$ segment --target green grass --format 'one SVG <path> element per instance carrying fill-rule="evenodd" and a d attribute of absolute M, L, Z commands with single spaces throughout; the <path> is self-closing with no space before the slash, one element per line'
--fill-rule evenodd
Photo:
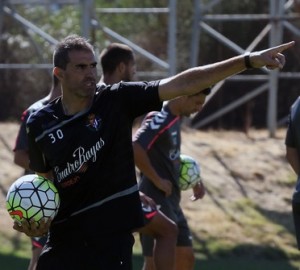
<path fill-rule="evenodd" d="M 27 258 L 23 258 L 15 256 L 12 254 L 0 254 L 0 266 L 1 270 L 16 270 L 27 269 L 29 263 L 29 259 Z"/>
<path fill-rule="evenodd" d="M 237 227 L 232 226 L 237 220 L 243 229 L 243 234 L 250 238 L 261 240 L 251 242 L 235 241 L 223 235 L 216 237 L 203 231 L 194 232 L 194 247 L 197 260 L 194 270 L 298 270 L 300 266 L 300 253 L 296 248 L 294 242 L 294 236 L 291 232 L 287 214 L 269 213 L 264 213 L 265 210 L 246 200 L 241 200 L 230 206 L 232 212 L 230 222 L 231 225 L 219 224 L 225 230 L 234 231 Z M 11 231 L 0 232 L 0 270 L 25 270 L 28 266 L 31 253 L 31 246 L 29 238 L 22 234 Z M 133 270 L 140 270 L 143 263 L 143 258 L 141 255 L 141 247 L 137 234 L 136 243 L 134 247 Z"/>
<path fill-rule="evenodd" d="M 291 265 L 288 261 L 280 260 L 267 260 L 263 259 L 259 260 L 241 259 L 243 258 L 225 258 L 213 259 L 197 260 L 195 270 L 258 270 L 265 270 L 269 269 L 276 270 L 298 270 L 299 268 L 295 265 Z M 0 254 L 0 270 L 15 270 L 26 269 L 29 263 L 29 259 L 16 256 L 12 254 Z M 140 270 L 142 265 L 143 259 L 140 254 L 135 254 L 133 260 L 134 266 L 134 270 Z"/>
<path fill-rule="evenodd" d="M 276 270 L 298 270 L 298 267 L 290 265 L 289 263 L 282 261 L 251 260 L 245 260 L 237 258 L 235 259 L 220 259 L 215 261 L 211 260 L 200 262 L 198 264 L 195 268 L 196 269 L 207 270 L 265 270 L 269 269 Z"/>
<path fill-rule="evenodd" d="M 297 261 L 299 261 L 299 254 L 294 254 L 294 257 L 289 256 L 283 251 L 277 248 L 271 248 L 266 246 L 256 245 L 226 245 L 217 239 L 210 239 L 209 241 L 205 242 L 200 239 L 194 238 L 195 243 L 196 261 L 195 270 L 266 270 L 270 269 L 275 270 L 298 270 L 300 265 Z M 14 270 L 27 269 L 31 252 L 31 247 L 29 239 L 25 236 L 21 234 L 8 235 L 4 233 L 0 233 L 0 270 Z M 135 247 L 134 245 L 133 268 L 135 270 L 140 270 L 143 263 L 143 258 L 140 253 L 140 245 L 137 238 Z"/>
<path fill-rule="evenodd" d="M 291 230 L 291 226 L 287 214 L 283 213 L 269 212 L 246 200 L 241 200 L 230 205 L 230 223 L 214 224 L 215 227 L 220 225 L 220 229 L 237 233 L 236 221 L 243 229 L 243 233 L 247 240 L 252 239 L 256 240 L 245 242 L 244 239 L 232 239 L 228 236 L 217 233 L 218 237 L 203 231 L 198 232 L 194 231 L 194 247 L 197 260 L 194 270 L 299 270 L 300 264 L 300 252 L 296 249 L 294 236 Z M 28 266 L 31 253 L 31 246 L 29 238 L 22 234 L 11 231 L 0 232 L 0 270 L 26 270 Z M 139 240 L 137 235 L 134 248 L 133 267 L 134 270 L 140 270 L 143 263 L 143 258 L 141 255 L 141 248 Z"/>
<path fill-rule="evenodd" d="M 30 247 L 31 249 L 30 239 L 24 235 L 20 233 L 15 233 L 11 234 L 0 232 L 0 270 L 14 270 L 27 269 L 31 252 Z"/>
<path fill-rule="evenodd" d="M 221 240 L 211 238 L 209 241 L 203 241 L 197 237 L 194 239 L 195 243 L 196 261 L 195 270 L 264 270 L 268 269 L 277 270 L 298 270 L 300 265 L 299 260 L 299 254 L 295 254 L 292 256 L 277 248 L 271 248 L 267 246 L 259 245 L 251 245 L 247 244 L 239 245 L 225 245 Z M 21 234 L 17 234 L 9 235 L 5 233 L 0 233 L 0 270 L 14 270 L 27 269 L 31 252 L 31 247 L 29 239 L 25 236 Z M 140 270 L 143 263 L 143 258 L 140 253 L 140 245 L 137 238 L 135 247 L 134 245 L 133 268 L 135 270 Z"/>

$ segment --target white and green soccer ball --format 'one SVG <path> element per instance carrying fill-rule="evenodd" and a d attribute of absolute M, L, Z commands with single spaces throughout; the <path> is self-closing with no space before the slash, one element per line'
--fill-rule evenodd
<path fill-rule="evenodd" d="M 180 157 L 180 169 L 179 184 L 179 188 L 182 190 L 187 190 L 192 188 L 201 180 L 200 167 L 200 166 L 197 161 L 193 158 L 187 155 L 181 154 Z"/>
<path fill-rule="evenodd" d="M 22 221 L 24 219 L 28 220 L 33 219 L 37 222 L 40 222 L 42 218 L 54 218 L 58 211 L 60 203 L 59 195 L 57 190 L 53 183 L 49 180 L 43 177 L 39 176 L 35 174 L 31 174 L 20 177 L 10 186 L 6 198 L 6 206 L 9 213 L 12 218 L 18 222 Z"/>

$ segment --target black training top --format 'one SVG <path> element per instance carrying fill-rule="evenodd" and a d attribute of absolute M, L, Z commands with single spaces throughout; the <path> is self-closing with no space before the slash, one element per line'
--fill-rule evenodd
<path fill-rule="evenodd" d="M 21 120 L 21 124 L 18 133 L 13 151 L 23 150 L 28 151 L 28 143 L 26 131 L 26 123 L 30 114 L 32 113 L 49 103 L 49 97 L 44 97 L 34 103 L 22 113 Z M 24 174 L 28 174 L 33 172 L 25 169 Z"/>
<path fill-rule="evenodd" d="M 30 116 L 27 122 L 27 129 L 29 141 L 30 157 L 30 168 L 37 172 L 43 173 L 53 170 L 55 184 L 58 189 L 61 200 L 61 205 L 58 213 L 51 225 L 50 234 L 58 234 L 60 238 L 69 230 L 78 230 L 90 237 L 96 233 L 102 234 L 120 231 L 127 231 L 143 226 L 143 219 L 136 180 L 135 167 L 132 146 L 132 123 L 135 118 L 149 111 L 160 109 L 162 104 L 159 99 L 158 88 L 158 81 L 153 82 L 121 83 L 110 86 L 98 86 L 92 105 L 89 109 L 72 116 L 65 116 L 60 98 L 56 100 Z"/>
<path fill-rule="evenodd" d="M 171 113 L 168 105 L 165 105 L 160 112 L 150 112 L 145 118 L 141 126 L 137 131 L 134 137 L 134 141 L 137 141 L 146 152 L 153 166 L 160 177 L 167 179 L 172 182 L 173 185 L 171 197 L 167 197 L 178 205 L 180 201 L 180 190 L 178 185 L 180 162 L 180 149 L 181 145 L 180 124 L 180 117 Z M 157 193 L 161 195 L 161 190 L 154 186 L 151 180 L 141 173 L 140 186 L 140 190 L 152 198 L 156 198 Z"/>
<path fill-rule="evenodd" d="M 296 149 L 300 157 L 300 124 L 299 126 L 300 120 L 300 97 L 298 97 L 291 107 L 290 109 L 288 125 L 285 141 L 286 146 Z M 300 175 L 297 175 L 297 180 L 292 199 L 296 202 L 300 203 Z"/>

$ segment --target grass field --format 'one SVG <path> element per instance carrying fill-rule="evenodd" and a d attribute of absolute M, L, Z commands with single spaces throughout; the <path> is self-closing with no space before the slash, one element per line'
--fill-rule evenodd
<path fill-rule="evenodd" d="M 196 262 L 195 270 L 265 270 L 269 269 L 276 270 L 294 270 L 298 269 L 297 264 L 298 256 L 295 256 L 294 261 L 287 257 L 280 251 L 275 249 L 271 250 L 260 246 L 253 247 L 247 246 L 240 246 L 233 249 L 213 254 L 212 252 L 206 253 L 205 250 L 196 250 L 197 261 Z M 0 233 L 0 270 L 26 270 L 29 263 L 30 253 L 30 244 L 29 239 L 23 235 L 15 232 L 8 233 Z M 133 270 L 141 270 L 143 259 L 140 253 L 140 248 L 138 240 L 138 238 L 134 249 L 133 266 Z M 256 248 L 258 252 L 266 254 L 261 258 L 254 258 L 248 255 L 253 254 L 253 253 Z M 245 254 L 247 250 L 249 250 L 249 254 Z"/>
<path fill-rule="evenodd" d="M 225 259 L 221 259 L 197 261 L 195 269 L 200 270 L 265 270 L 269 269 L 276 270 L 295 270 L 299 269 L 298 267 L 291 265 L 287 262 L 279 260 L 280 261 L 262 260 L 254 260 L 235 258 Z M 15 256 L 14 254 L 0 254 L 0 270 L 19 270 L 26 269 L 30 260 L 27 258 Z M 135 255 L 133 259 L 134 266 L 133 270 L 140 270 L 142 265 L 143 260 L 140 255 Z"/>
<path fill-rule="evenodd" d="M 296 247 L 294 227 L 292 222 L 290 198 L 295 182 L 295 178 L 284 156 L 284 130 L 278 134 L 278 138 L 268 138 L 265 131 L 252 130 L 248 137 L 238 132 L 201 132 L 189 130 L 184 130 L 182 152 L 198 158 L 201 164 L 202 174 L 207 190 L 207 194 L 203 200 L 195 202 L 189 200 L 189 192 L 184 193 L 182 199 L 182 205 L 194 236 L 194 245 L 197 258 L 195 270 L 300 270 L 300 253 Z M 28 265 L 31 252 L 29 239 L 25 236 L 16 232 L 11 228 L 12 222 L 5 209 L 5 195 L 10 184 L 18 177 L 22 175 L 22 170 L 13 164 L 12 149 L 18 126 L 14 123 L 0 123 L 0 266 L 0 270 L 26 270 Z M 140 247 L 137 240 L 134 249 L 134 270 L 140 270 L 143 260 L 140 254 Z"/>

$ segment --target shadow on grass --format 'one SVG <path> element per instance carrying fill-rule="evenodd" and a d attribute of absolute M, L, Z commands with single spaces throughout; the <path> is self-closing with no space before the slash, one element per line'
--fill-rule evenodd
<path fill-rule="evenodd" d="M 265 270 L 269 269 L 276 270 L 298 270 L 299 268 L 295 266 L 290 265 L 288 262 L 282 261 L 255 260 L 235 258 L 230 258 L 228 259 L 223 259 L 209 260 L 197 261 L 197 263 L 194 269 L 197 270 L 242 270 Z"/>
<path fill-rule="evenodd" d="M 277 270 L 297 270 L 298 268 L 289 264 L 289 262 L 281 259 L 279 260 L 274 260 L 256 259 L 258 260 L 238 258 L 235 254 L 235 258 L 233 255 L 228 257 L 213 258 L 200 260 L 198 258 L 196 262 L 195 270 L 242 270 L 264 270 L 268 269 Z M 29 259 L 16 257 L 16 256 L 0 254 L 0 270 L 23 270 L 27 269 L 29 263 Z M 143 262 L 143 256 L 136 254 L 133 257 L 133 270 L 141 270 Z"/>
<path fill-rule="evenodd" d="M 256 208 L 260 213 L 266 217 L 273 223 L 278 224 L 284 227 L 287 231 L 293 235 L 295 235 L 295 231 L 294 226 L 292 215 L 292 207 L 291 205 L 290 212 L 285 213 L 276 211 L 268 210 L 258 206 Z"/>
<path fill-rule="evenodd" d="M 194 268 L 196 270 L 235 270 L 265 270 L 269 269 L 276 270 L 298 270 L 299 268 L 290 264 L 287 260 L 280 259 L 278 260 L 256 259 L 254 260 L 250 258 L 241 258 L 238 256 L 234 256 L 227 254 L 227 256 L 223 257 L 207 259 L 197 259 L 196 264 Z M 134 255 L 133 264 L 133 270 L 142 270 L 143 259 L 141 255 Z"/>
<path fill-rule="evenodd" d="M 274 247 L 260 245 L 242 244 L 230 249 L 222 249 L 220 248 L 212 253 L 209 247 L 210 243 L 203 240 L 195 235 L 193 235 L 194 241 L 195 254 L 201 255 L 205 259 L 197 260 L 195 269 L 208 270 L 206 269 L 213 270 L 241 270 L 239 269 L 248 270 L 264 270 L 268 269 L 277 270 L 298 270 L 300 265 L 300 256 L 297 254 L 287 254 L 281 249 Z M 295 264 L 299 264 L 296 268 Z"/>
<path fill-rule="evenodd" d="M 22 258 L 11 255 L 0 254 L 0 269 L 3 270 L 16 270 L 27 269 L 29 264 L 29 259 L 27 258 Z"/>

